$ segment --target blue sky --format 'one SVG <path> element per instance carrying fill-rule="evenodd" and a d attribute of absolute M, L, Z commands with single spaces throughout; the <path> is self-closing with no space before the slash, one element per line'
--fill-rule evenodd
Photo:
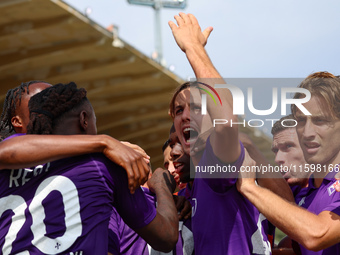
<path fill-rule="evenodd" d="M 303 78 L 316 71 L 328 71 L 336 75 L 340 75 L 340 1 L 336 0 L 255 0 L 187 0 L 187 6 L 186 10 L 166 9 L 161 9 L 161 20 L 163 53 L 167 66 L 175 66 L 174 72 L 184 79 L 194 78 L 194 74 L 184 55 L 175 43 L 167 23 L 180 11 L 194 14 L 203 29 L 212 25 L 214 29 L 209 39 L 206 48 L 214 64 L 223 77 L 228 78 Z M 151 7 L 136 5 L 131 5 L 125 0 L 64 0 L 83 13 L 87 6 L 92 8 L 92 12 L 89 17 L 104 27 L 114 24 L 119 27 L 119 37 L 149 57 L 155 49 L 154 34 L 154 11 Z M 268 109 L 271 105 L 271 88 L 276 85 L 270 84 L 266 87 L 257 85 L 258 90 L 254 89 L 254 105 L 260 109 Z M 274 118 L 281 118 L 278 107 L 277 112 L 269 117 Z M 246 119 L 256 118 L 251 115 L 246 110 Z M 284 82 L 279 81 L 277 87 L 287 86 Z M 298 82 L 288 86 L 293 87 L 297 86 Z M 263 131 L 269 133 L 270 126 Z M 296 81 L 296 79 L 287 79 L 291 81 Z"/>
<path fill-rule="evenodd" d="M 240 0 L 188 0 L 187 7 L 184 12 L 194 14 L 198 19 L 202 28 L 213 25 L 214 29 L 207 44 L 207 50 L 213 62 L 223 77 L 242 78 L 246 77 L 277 78 L 302 78 L 315 71 L 322 71 L 326 70 L 335 74 L 340 74 L 340 14 L 340 0 L 301 0 L 297 1 L 289 0 Z M 105 27 L 112 23 L 119 27 L 119 36 L 128 43 L 150 57 L 154 49 L 154 12 L 151 7 L 128 4 L 126 0 L 65 0 L 71 5 L 82 12 L 89 6 L 93 9 L 90 18 Z M 181 10 L 174 9 L 161 9 L 163 53 L 167 65 L 175 65 L 175 73 L 185 79 L 193 77 L 193 73 L 184 56 L 175 43 L 167 23 Z"/>

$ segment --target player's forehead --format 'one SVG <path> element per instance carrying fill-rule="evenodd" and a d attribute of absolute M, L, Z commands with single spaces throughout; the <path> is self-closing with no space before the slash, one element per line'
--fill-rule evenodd
<path fill-rule="evenodd" d="M 52 85 L 48 83 L 44 82 L 36 82 L 38 83 L 34 83 L 29 86 L 30 94 L 31 92 L 33 93 L 37 91 L 39 91 L 39 92 L 47 88 L 53 87 L 52 86 Z"/>
<path fill-rule="evenodd" d="M 38 93 L 47 88 L 50 88 L 52 85 L 48 83 L 42 82 L 38 82 L 36 83 L 30 84 L 28 88 L 29 90 L 29 94 L 25 93 L 23 94 L 26 96 L 31 97 Z M 26 90 L 25 92 L 27 92 Z"/>
<path fill-rule="evenodd" d="M 189 87 L 180 91 L 176 97 L 174 102 L 175 107 L 177 106 L 181 106 L 185 104 L 196 103 L 200 102 L 201 100 L 201 96 L 198 88 L 194 87 Z"/>
<path fill-rule="evenodd" d="M 29 101 L 30 98 L 35 95 L 39 93 L 45 89 L 50 87 L 53 85 L 43 82 L 37 82 L 39 83 L 34 83 L 29 85 L 28 90 L 29 93 L 27 95 L 27 87 L 22 94 L 22 100 Z"/>
<path fill-rule="evenodd" d="M 184 89 L 178 93 L 174 101 L 175 105 L 175 106 L 180 105 L 187 102 L 190 102 L 190 88 L 186 88 Z"/>
<path fill-rule="evenodd" d="M 167 146 L 163 153 L 164 159 L 164 163 L 169 162 L 171 160 L 171 156 L 170 154 L 171 150 L 170 146 Z"/>
<path fill-rule="evenodd" d="M 16 110 L 15 114 L 28 114 L 28 103 L 32 96 L 36 95 L 37 94 L 43 90 L 52 86 L 53 85 L 43 82 L 39 82 L 31 84 L 28 86 L 28 90 L 29 94 L 27 94 L 27 88 L 24 89 L 21 93 L 21 98 L 18 96 L 16 96 L 16 103 L 15 101 L 16 106 Z"/>
<path fill-rule="evenodd" d="M 173 161 L 170 153 L 171 151 L 171 150 L 170 146 L 166 146 L 168 147 L 164 150 L 163 155 L 164 156 L 163 159 L 163 165 L 165 168 L 169 168 L 168 167 Z"/>
<path fill-rule="evenodd" d="M 310 100 L 302 105 L 312 114 L 310 115 L 305 115 L 298 107 L 295 114 L 297 118 L 305 118 L 312 117 L 310 118 L 321 117 L 327 117 L 336 116 L 333 109 L 332 108 L 323 97 L 319 96 L 315 95 L 317 96 L 312 96 Z"/>

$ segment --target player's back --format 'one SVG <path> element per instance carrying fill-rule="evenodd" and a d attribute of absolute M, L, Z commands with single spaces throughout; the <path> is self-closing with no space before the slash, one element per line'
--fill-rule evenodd
<path fill-rule="evenodd" d="M 0 190 L 0 245 L 2 254 L 75 254 L 107 254 L 108 242 L 108 223 L 117 191 L 124 184 L 127 191 L 127 181 L 125 171 L 100 154 L 90 154 L 56 161 L 30 169 L 6 170 L 0 172 L 1 183 Z M 107 171 L 111 167 L 111 172 Z"/>

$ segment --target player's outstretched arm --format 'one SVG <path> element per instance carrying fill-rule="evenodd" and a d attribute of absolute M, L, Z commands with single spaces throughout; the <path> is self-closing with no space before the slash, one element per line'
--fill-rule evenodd
<path fill-rule="evenodd" d="M 307 249 L 314 251 L 318 251 L 331 246 L 339 242 L 340 238 L 340 217 L 338 214 L 328 211 L 323 211 L 317 215 L 310 212 L 292 203 L 288 202 L 267 189 L 261 187 L 256 185 L 254 179 L 250 178 L 243 178 L 239 177 L 237 184 L 238 189 L 269 221 L 288 235 L 291 239 L 295 240 Z"/>
<path fill-rule="evenodd" d="M 289 201 L 293 202 L 295 201 L 291 190 L 289 186 L 282 176 L 281 173 L 272 171 L 272 172 L 269 171 L 265 172 L 257 172 L 256 177 L 259 185 L 270 190 L 276 194 Z M 264 156 L 247 134 L 240 132 L 239 134 L 239 138 L 242 143 L 252 159 L 256 162 L 256 166 L 260 167 L 261 166 L 269 166 L 270 164 L 268 160 Z"/>
<path fill-rule="evenodd" d="M 213 27 L 209 27 L 202 32 L 198 22 L 195 16 L 191 14 L 179 13 L 179 17 L 176 14 L 175 18 L 177 25 L 173 22 L 169 20 L 169 25 L 172 31 L 177 44 L 186 55 L 189 62 L 198 80 L 206 83 L 214 87 L 215 84 L 221 84 L 225 83 L 211 61 L 204 47 Z M 216 106 L 212 100 L 207 100 L 207 107 L 211 120 L 216 119 L 224 119 L 228 120 L 228 124 L 218 125 L 215 127 L 210 140 L 214 153 L 222 162 L 229 163 L 236 161 L 241 153 L 241 149 L 238 138 L 238 130 L 237 125 L 231 125 L 230 122 L 237 122 L 237 116 L 233 116 L 232 100 L 232 96 L 229 90 L 224 88 L 225 89 L 216 89 L 216 90 L 220 97 L 222 104 Z M 224 146 L 228 143 L 228 147 Z"/>
<path fill-rule="evenodd" d="M 158 168 L 153 172 L 152 177 L 148 180 L 148 185 L 151 191 L 156 194 L 157 200 L 157 214 L 153 221 L 143 228 L 136 230 L 137 233 L 149 244 L 156 250 L 159 250 L 165 252 L 170 252 L 175 246 L 177 242 L 178 238 L 178 219 L 176 206 L 175 206 L 172 194 L 174 189 L 176 185 L 175 181 L 169 171 Z"/>
<path fill-rule="evenodd" d="M 174 201 L 178 212 L 178 219 L 181 220 L 191 218 L 192 212 L 192 208 L 190 202 L 183 196 L 173 195 Z"/>
<path fill-rule="evenodd" d="M 25 135 L 9 139 L 0 143 L 0 169 L 11 169 L 29 167 L 68 157 L 91 153 L 104 153 L 110 160 L 124 168 L 128 175 L 130 192 L 133 192 L 138 187 L 146 181 L 150 170 L 148 164 L 149 157 L 139 146 L 127 143 L 122 143 L 112 137 L 105 135 L 69 135 L 65 136 L 57 135 Z"/>

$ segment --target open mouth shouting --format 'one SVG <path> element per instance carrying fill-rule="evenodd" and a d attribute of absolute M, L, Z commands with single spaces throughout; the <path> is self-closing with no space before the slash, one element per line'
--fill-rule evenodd
<path fill-rule="evenodd" d="M 190 145 L 190 144 L 195 142 L 197 140 L 198 134 L 199 134 L 197 130 L 191 127 L 188 127 L 184 128 L 182 132 L 183 132 L 183 135 L 186 145 Z"/>

